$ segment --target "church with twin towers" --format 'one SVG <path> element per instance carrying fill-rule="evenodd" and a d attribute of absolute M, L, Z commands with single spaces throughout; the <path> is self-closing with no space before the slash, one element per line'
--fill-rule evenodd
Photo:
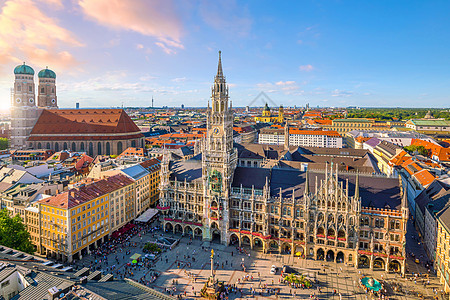
<path fill-rule="evenodd" d="M 34 69 L 24 63 L 14 68 L 15 77 L 11 103 L 11 141 L 10 148 L 18 150 L 51 150 L 58 151 L 67 150 L 84 152 L 93 157 L 97 155 L 118 155 L 129 147 L 144 147 L 144 137 L 140 130 L 123 109 L 98 108 L 74 109 L 59 109 L 58 104 L 56 81 L 56 73 L 48 68 L 41 70 L 38 74 L 38 84 L 37 91 L 34 77 L 35 73 Z"/>

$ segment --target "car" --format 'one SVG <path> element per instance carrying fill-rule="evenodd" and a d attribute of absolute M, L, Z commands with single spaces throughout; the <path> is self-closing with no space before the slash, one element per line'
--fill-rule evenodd
<path fill-rule="evenodd" d="M 420 262 L 420 260 L 416 258 L 415 261 L 416 264 L 419 264 Z"/>
<path fill-rule="evenodd" d="M 270 272 L 271 275 L 275 275 L 277 272 L 277 267 L 274 265 L 272 265 Z"/>

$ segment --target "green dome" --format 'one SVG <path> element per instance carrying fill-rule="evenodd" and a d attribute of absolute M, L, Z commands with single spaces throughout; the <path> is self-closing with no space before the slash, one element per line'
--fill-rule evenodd
<path fill-rule="evenodd" d="M 56 73 L 53 71 L 47 68 L 42 70 L 38 73 L 38 77 L 41 78 L 51 78 L 55 79 L 56 77 Z"/>
<path fill-rule="evenodd" d="M 23 65 L 18 65 L 20 66 L 15 67 L 14 72 L 14 74 L 19 74 L 34 75 L 34 70 L 29 66 L 24 63 Z"/>

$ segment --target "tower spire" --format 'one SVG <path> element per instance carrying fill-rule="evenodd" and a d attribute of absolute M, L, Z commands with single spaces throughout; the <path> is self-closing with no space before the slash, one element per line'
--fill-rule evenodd
<path fill-rule="evenodd" d="M 305 194 L 308 195 L 310 193 L 309 186 L 308 170 L 306 170 L 306 174 L 305 185 Z"/>
<path fill-rule="evenodd" d="M 217 75 L 215 76 L 219 77 L 223 77 L 222 65 L 221 58 L 221 51 L 219 51 L 219 55 L 218 68 Z"/>
<path fill-rule="evenodd" d="M 355 194 L 354 196 L 355 200 L 359 200 L 359 175 L 357 172 L 356 177 L 355 190 Z"/>

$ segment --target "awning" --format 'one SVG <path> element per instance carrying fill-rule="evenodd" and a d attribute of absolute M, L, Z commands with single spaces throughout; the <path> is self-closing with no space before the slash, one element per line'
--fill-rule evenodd
<path fill-rule="evenodd" d="M 130 258 L 130 260 L 137 260 L 138 259 L 143 255 L 137 253 L 133 254 Z"/>
<path fill-rule="evenodd" d="M 150 208 L 147 210 L 140 216 L 134 221 L 139 222 L 145 223 L 149 221 L 155 216 L 157 215 L 159 211 L 158 210 L 153 208 Z"/>

